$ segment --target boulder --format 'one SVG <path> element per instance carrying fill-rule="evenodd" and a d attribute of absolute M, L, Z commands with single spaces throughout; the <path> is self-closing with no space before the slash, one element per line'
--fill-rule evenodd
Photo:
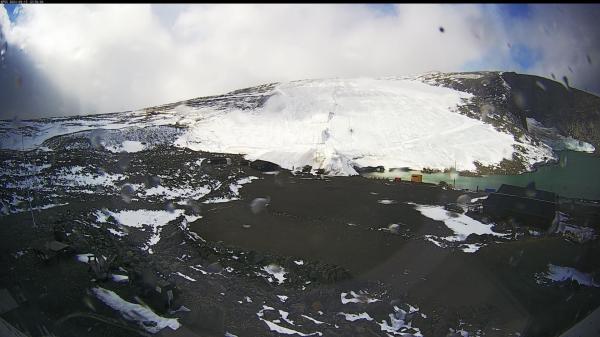
<path fill-rule="evenodd" d="M 277 171 L 281 168 L 280 166 L 274 163 L 268 161 L 260 160 L 256 160 L 250 163 L 250 167 L 256 170 L 263 172 Z"/>

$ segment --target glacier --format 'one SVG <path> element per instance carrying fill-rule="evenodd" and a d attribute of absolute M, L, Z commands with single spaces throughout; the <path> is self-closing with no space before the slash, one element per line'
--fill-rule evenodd
<path fill-rule="evenodd" d="M 475 170 L 474 160 L 488 166 L 512 157 L 516 141 L 512 135 L 495 130 L 492 125 L 459 114 L 455 108 L 471 97 L 470 94 L 447 88 L 432 86 L 413 79 L 366 79 L 339 79 L 298 81 L 278 85 L 264 106 L 254 110 L 227 110 L 204 119 L 188 121 L 188 130 L 176 140 L 175 145 L 211 152 L 241 153 L 251 160 L 260 159 L 274 162 L 287 169 L 299 168 L 305 165 L 324 169 L 332 175 L 357 175 L 354 166 L 410 167 L 414 169 L 430 168 L 441 169 L 455 167 L 459 170 Z"/>

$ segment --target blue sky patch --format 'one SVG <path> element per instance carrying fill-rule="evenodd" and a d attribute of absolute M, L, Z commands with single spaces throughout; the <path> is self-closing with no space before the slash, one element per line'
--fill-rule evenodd
<path fill-rule="evenodd" d="M 511 59 L 523 70 L 527 70 L 534 66 L 539 59 L 539 53 L 523 44 L 518 44 L 511 47 L 510 50 Z"/>
<path fill-rule="evenodd" d="M 8 14 L 9 18 L 11 22 L 14 22 L 15 20 L 18 15 L 18 8 L 22 6 L 19 4 L 4 4 L 4 6 Z"/>
<path fill-rule="evenodd" d="M 507 18 L 518 18 L 520 19 L 525 18 L 529 18 L 531 14 L 531 9 L 530 5 L 526 4 L 501 4 L 503 5 L 498 5 L 498 7 L 500 14 Z"/>
<path fill-rule="evenodd" d="M 397 13 L 396 8 L 394 4 L 368 4 L 367 6 L 369 9 L 382 15 L 389 15 L 393 16 L 398 14 Z"/>

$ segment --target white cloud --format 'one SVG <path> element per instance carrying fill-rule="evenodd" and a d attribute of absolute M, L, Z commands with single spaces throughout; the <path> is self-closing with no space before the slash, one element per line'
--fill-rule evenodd
<path fill-rule="evenodd" d="M 576 48 L 571 41 L 562 41 L 573 36 L 563 33 L 560 42 L 537 40 L 539 31 L 527 31 L 540 20 L 536 17 L 520 27 L 508 27 L 490 6 L 462 5 L 397 5 L 394 13 L 384 13 L 363 5 L 35 5 L 25 5 L 14 25 L 7 25 L 5 11 L 0 7 L 0 22 L 10 43 L 23 49 L 37 69 L 62 93 L 78 100 L 77 110 L 69 113 L 109 112 L 149 106 L 195 97 L 221 93 L 240 88 L 268 82 L 329 77 L 382 76 L 418 73 L 434 70 L 445 71 L 459 71 L 472 62 L 494 69 L 521 70 L 512 63 L 506 43 L 511 33 L 517 33 L 535 48 L 542 51 L 545 59 L 531 70 L 547 76 L 549 69 L 565 62 L 565 55 L 555 53 L 558 47 Z M 444 26 L 444 34 L 437 29 Z M 43 108 L 34 113 L 43 114 Z M 588 44 L 598 43 L 592 39 Z"/>

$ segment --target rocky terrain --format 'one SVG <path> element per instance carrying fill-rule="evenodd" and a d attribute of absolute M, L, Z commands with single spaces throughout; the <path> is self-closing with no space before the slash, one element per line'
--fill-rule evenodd
<path fill-rule="evenodd" d="M 433 73 L 421 76 L 422 80 L 427 83 L 451 88 L 473 94 L 472 98 L 459 107 L 459 112 L 475 119 L 479 119 L 493 125 L 496 129 L 513 134 L 516 139 L 531 137 L 534 143 L 542 142 L 557 150 L 567 149 L 588 151 L 598 154 L 599 137 L 595 127 L 600 120 L 600 98 L 594 95 L 546 78 L 509 72 L 480 72 L 476 73 Z M 523 149 L 517 144 L 519 150 L 514 153 L 512 160 L 506 159 L 495 165 L 487 166 L 477 163 L 477 174 L 503 174 L 520 173 L 526 170 L 522 155 Z M 587 142 L 590 146 L 586 146 L 581 142 Z"/>
<path fill-rule="evenodd" d="M 44 336 L 47 330 L 57 336 L 130 336 L 134 335 L 245 336 L 310 335 L 337 336 L 373 335 L 434 336 L 442 335 L 545 336 L 568 328 L 600 303 L 597 279 L 600 266 L 594 258 L 599 250 L 597 237 L 598 205 L 564 202 L 562 228 L 548 235 L 531 228 L 489 223 L 475 211 L 484 194 L 446 189 L 426 184 L 395 183 L 356 177 L 327 177 L 283 170 L 262 172 L 268 166 L 246 161 L 242 157 L 163 146 L 132 153 L 96 149 L 78 144 L 72 135 L 52 151 L 2 152 L 2 268 L 0 287 L 8 289 L 20 306 L 1 317 L 31 336 Z M 70 246 L 70 250 L 45 260 L 39 257 L 45 243 L 57 240 Z M 473 211 L 465 215 L 444 211 L 440 205 L 458 200 Z M 154 290 L 157 284 L 164 288 L 175 287 L 172 303 Z M 101 265 L 88 260 L 88 255 L 109 261 Z"/>

